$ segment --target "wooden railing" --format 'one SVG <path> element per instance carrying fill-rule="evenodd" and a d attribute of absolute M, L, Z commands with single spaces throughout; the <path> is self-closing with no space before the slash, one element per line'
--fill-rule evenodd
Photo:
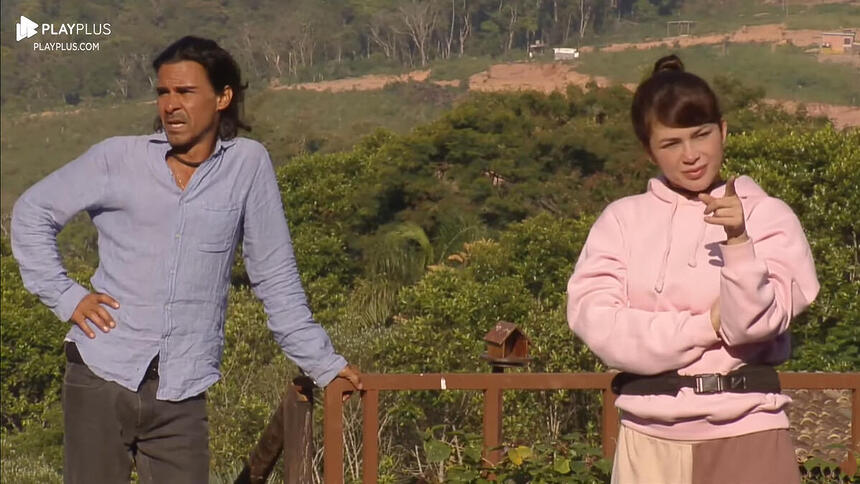
<path fill-rule="evenodd" d="M 484 393 L 483 433 L 484 457 L 491 463 L 499 462 L 501 456 L 498 449 L 502 442 L 502 391 L 509 390 L 598 390 L 602 393 L 602 449 L 605 456 L 610 458 L 614 453 L 619 423 L 618 414 L 614 406 L 615 397 L 610 388 L 612 373 L 555 373 L 477 374 L 446 373 L 442 374 L 362 374 L 364 389 L 361 393 L 363 419 L 362 478 L 364 483 L 377 483 L 378 465 L 379 395 L 381 391 L 440 391 L 455 390 L 480 391 Z M 264 483 L 278 456 L 284 441 L 288 442 L 284 461 L 285 483 L 311 483 L 312 441 L 311 423 L 312 397 L 308 380 L 302 385 L 293 384 L 294 390 L 289 390 L 236 483 Z M 855 456 L 860 452 L 860 373 L 800 373 L 784 372 L 779 375 L 783 389 L 806 389 L 813 390 L 834 389 L 851 390 L 851 448 L 847 458 L 841 465 L 843 472 L 853 476 L 857 469 Z M 326 483 L 343 484 L 343 395 L 354 389 L 346 380 L 336 379 L 326 389 L 324 395 L 324 479 Z"/>
<path fill-rule="evenodd" d="M 469 374 L 449 373 L 445 374 L 368 374 L 361 376 L 365 389 L 362 394 L 363 430 L 362 463 L 363 461 L 363 483 L 377 483 L 378 451 L 378 404 L 380 391 L 396 391 L 433 390 L 437 391 L 458 390 L 482 391 L 484 395 L 483 432 L 484 457 L 491 463 L 497 463 L 500 459 L 499 450 L 493 450 L 501 445 L 502 394 L 503 390 L 601 390 L 605 401 L 602 414 L 604 455 L 611 456 L 614 452 L 618 423 L 618 415 L 613 405 L 615 398 L 609 387 L 613 375 L 605 373 L 581 373 L 559 374 L 522 373 L 514 374 Z M 326 483 L 342 483 L 343 440 L 342 409 L 342 394 L 352 388 L 347 381 L 336 381 L 325 390 L 324 439 L 324 473 Z"/>

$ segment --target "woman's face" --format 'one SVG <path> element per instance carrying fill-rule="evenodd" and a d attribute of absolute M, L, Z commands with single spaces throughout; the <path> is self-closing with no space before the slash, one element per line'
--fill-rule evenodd
<path fill-rule="evenodd" d="M 709 123 L 694 127 L 680 128 L 667 127 L 655 120 L 651 128 L 649 143 L 651 159 L 660 169 L 665 177 L 674 188 L 695 194 L 707 190 L 719 177 L 719 173 L 723 158 L 723 146 L 726 136 L 726 123 Z"/>

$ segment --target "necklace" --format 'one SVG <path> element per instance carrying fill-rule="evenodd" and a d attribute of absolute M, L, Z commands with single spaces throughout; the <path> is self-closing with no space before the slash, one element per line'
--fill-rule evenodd
<path fill-rule="evenodd" d="M 171 150 L 168 154 L 167 162 L 169 168 L 178 187 L 184 191 L 194 172 L 201 163 L 194 163 L 184 159 Z M 190 173 L 184 177 L 180 175 L 180 165 L 190 169 Z M 173 163 L 170 162 L 172 159 Z"/>
<path fill-rule="evenodd" d="M 187 180 L 183 181 L 183 179 L 177 172 L 177 171 L 172 168 L 171 167 L 171 172 L 176 183 L 179 188 L 184 191 L 185 188 L 187 184 Z"/>
<path fill-rule="evenodd" d="M 181 171 L 178 165 L 168 162 L 168 166 L 176 184 L 180 189 L 184 191 L 188 183 L 196 168 L 196 166 L 190 165 L 182 162 L 181 159 L 179 163 L 183 165 L 192 167 L 191 171 L 188 175 L 184 176 L 181 173 Z M 175 162 L 177 158 L 173 157 L 172 158 Z"/>

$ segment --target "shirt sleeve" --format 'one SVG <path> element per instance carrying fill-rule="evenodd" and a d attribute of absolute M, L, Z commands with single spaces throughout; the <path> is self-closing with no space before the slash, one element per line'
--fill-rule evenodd
<path fill-rule="evenodd" d="M 640 374 L 654 374 L 684 367 L 700 358 L 706 349 L 720 341 L 710 322 L 710 313 L 697 314 L 686 311 L 666 311 L 654 312 L 630 307 L 626 292 L 627 263 L 621 227 L 610 206 L 596 221 L 590 232 L 568 285 L 567 316 L 569 326 L 605 364 L 613 368 Z"/>
<path fill-rule="evenodd" d="M 773 198 L 767 198 L 758 204 L 747 219 L 747 224 L 750 240 L 742 244 L 720 246 L 725 266 L 721 269 L 720 288 L 721 334 L 724 341 L 731 346 L 770 340 L 787 331 L 792 317 L 805 310 L 815 298 L 820 289 L 810 248 L 799 221 L 790 208 L 783 201 Z"/>
<path fill-rule="evenodd" d="M 11 238 L 13 253 L 18 263 L 24 287 L 33 293 L 63 321 L 69 320 L 78 304 L 90 291 L 68 277 L 57 248 L 57 235 L 69 220 L 79 212 L 94 210 L 98 208 L 108 186 L 110 174 L 108 160 L 112 154 L 111 141 L 107 140 L 92 147 L 83 155 L 52 173 L 28 189 L 16 202 L 13 208 L 11 227 Z"/>
<path fill-rule="evenodd" d="M 252 184 L 245 208 L 243 250 L 246 268 L 254 293 L 263 303 L 268 319 L 268 324 L 277 342 L 291 360 L 311 377 L 321 387 L 328 385 L 347 364 L 346 360 L 335 352 L 329 337 L 323 328 L 314 321 L 301 283 L 291 240 L 275 175 L 270 158 L 264 150 L 261 162 Z"/>

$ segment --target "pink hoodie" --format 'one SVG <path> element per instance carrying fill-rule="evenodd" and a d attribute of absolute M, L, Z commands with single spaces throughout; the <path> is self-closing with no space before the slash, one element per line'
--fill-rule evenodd
<path fill-rule="evenodd" d="M 676 369 L 682 374 L 727 373 L 747 363 L 781 363 L 790 356 L 789 324 L 792 317 L 806 309 L 820 290 L 811 253 L 798 218 L 783 201 L 768 196 L 750 177 L 742 176 L 736 180 L 736 190 L 743 205 L 749 242 L 726 246 L 724 227 L 703 222 L 705 203 L 685 198 L 667 187 L 663 179 L 651 179 L 646 193 L 617 200 L 607 207 L 593 226 L 568 285 L 567 316 L 570 328 L 611 368 L 641 374 L 653 374 Z M 617 403 L 624 424 L 649 435 L 676 440 L 702 440 L 727 437 L 789 426 L 784 410 L 791 398 L 781 394 L 737 393 L 695 395 L 692 388 L 683 388 L 677 396 L 619 396 Z M 721 310 L 721 342 L 712 328 L 709 309 L 718 297 Z M 722 198 L 725 189 L 723 185 L 710 193 Z"/>

